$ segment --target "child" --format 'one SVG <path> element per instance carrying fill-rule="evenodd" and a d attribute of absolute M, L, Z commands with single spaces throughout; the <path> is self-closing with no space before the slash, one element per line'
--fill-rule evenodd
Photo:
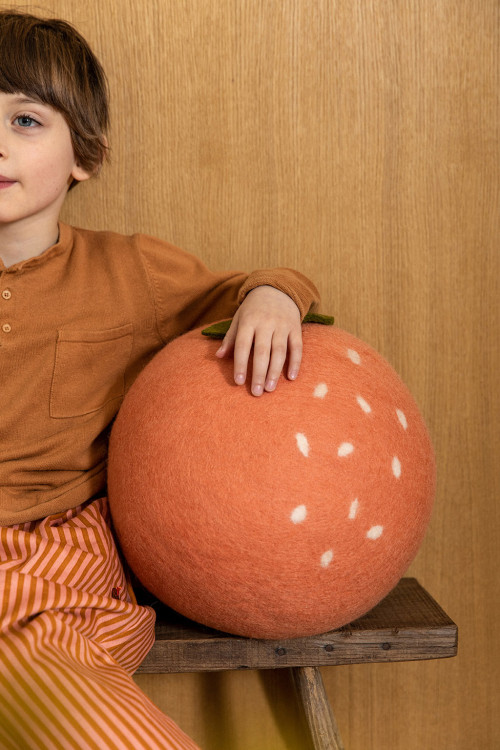
<path fill-rule="evenodd" d="M 297 378 L 301 357 L 301 319 L 318 300 L 314 286 L 300 274 L 284 269 L 244 273 L 211 273 L 200 261 L 166 243 L 143 235 L 125 236 L 73 228 L 58 220 L 67 191 L 97 173 L 106 157 L 108 118 L 107 87 L 104 72 L 83 38 L 67 23 L 6 10 L 0 13 L 0 341 L 2 408 L 0 437 L 0 747 L 10 748 L 179 748 L 195 748 L 195 744 L 138 689 L 131 677 L 154 640 L 154 611 L 136 604 L 113 540 L 105 495 L 107 439 L 109 428 L 127 389 L 146 362 L 169 340 L 198 325 L 229 316 L 235 319 L 217 354 L 220 358 L 234 353 L 234 382 L 244 384 L 252 345 L 254 352 L 251 386 L 254 396 L 273 391 L 288 356 L 288 378 Z"/>

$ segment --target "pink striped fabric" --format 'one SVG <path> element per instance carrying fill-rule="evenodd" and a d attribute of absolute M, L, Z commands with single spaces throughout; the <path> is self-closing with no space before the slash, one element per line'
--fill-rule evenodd
<path fill-rule="evenodd" d="M 137 605 L 130 590 L 109 525 L 109 514 L 106 499 L 102 498 L 40 521 L 0 528 L 0 747 L 4 750 L 66 750 L 70 749 L 157 750 L 196 750 L 197 745 L 152 703 L 130 677 L 153 644 L 155 614 L 151 608 Z"/>

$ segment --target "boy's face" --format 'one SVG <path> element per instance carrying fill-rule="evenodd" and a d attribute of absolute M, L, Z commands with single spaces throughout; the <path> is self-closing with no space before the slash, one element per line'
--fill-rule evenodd
<path fill-rule="evenodd" d="M 20 227 L 27 222 L 38 231 L 56 225 L 69 185 L 73 178 L 81 182 L 91 175 L 79 167 L 75 160 L 69 128 L 62 114 L 47 105 L 31 100 L 22 94 L 7 94 L 0 91 L 0 228 L 8 225 Z"/>

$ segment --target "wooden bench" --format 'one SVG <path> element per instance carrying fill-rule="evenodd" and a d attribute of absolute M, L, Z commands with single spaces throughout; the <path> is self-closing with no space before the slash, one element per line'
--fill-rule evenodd
<path fill-rule="evenodd" d="M 415 578 L 403 578 L 391 593 L 367 614 L 342 628 L 319 635 L 287 640 L 258 640 L 233 636 L 207 628 L 184 618 L 162 605 L 157 606 L 156 642 L 137 673 L 163 673 L 285 668 L 290 669 L 305 716 L 315 750 L 343 750 L 343 745 L 321 676 L 320 667 L 355 663 L 421 660 L 456 656 L 458 628 Z"/>

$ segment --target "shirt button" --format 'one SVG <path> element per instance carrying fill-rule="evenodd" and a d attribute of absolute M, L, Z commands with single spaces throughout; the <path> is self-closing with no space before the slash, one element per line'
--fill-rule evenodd
<path fill-rule="evenodd" d="M 12 295 L 11 291 L 8 289 L 6 289 L 2 291 L 2 295 L 3 299 L 7 300 L 11 299 Z"/>
<path fill-rule="evenodd" d="M 8 333 L 10 333 L 12 329 L 10 324 L 6 323 L 2 325 L 2 328 L 3 332 Z"/>

